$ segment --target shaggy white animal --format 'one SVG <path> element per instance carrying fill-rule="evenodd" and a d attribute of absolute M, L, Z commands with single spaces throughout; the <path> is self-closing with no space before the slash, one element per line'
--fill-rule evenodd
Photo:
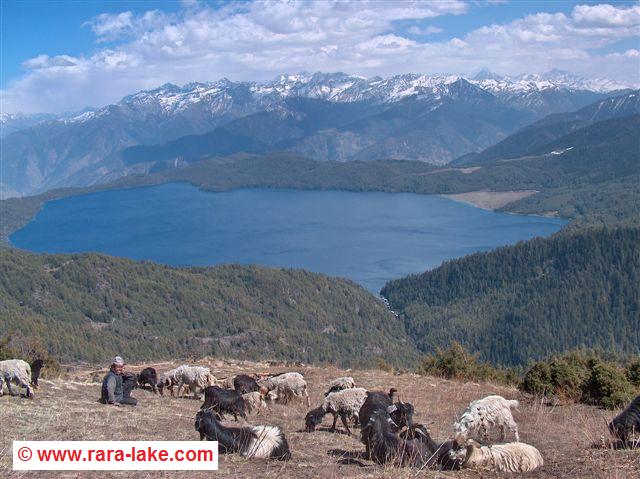
<path fill-rule="evenodd" d="M 521 442 L 494 445 L 490 446 L 482 446 L 474 441 L 469 441 L 466 448 L 466 456 L 462 466 L 466 468 L 487 469 L 496 472 L 501 472 L 520 473 L 529 472 L 543 466 L 544 462 L 541 453 L 533 446 Z"/>
<path fill-rule="evenodd" d="M 181 398 L 181 393 L 184 385 L 188 385 L 192 392 L 193 390 L 194 398 L 198 399 L 198 388 L 203 391 L 206 387 L 216 385 L 217 381 L 208 368 L 199 366 L 182 365 L 176 369 L 174 374 L 177 381 L 178 389 L 177 396 Z"/>
<path fill-rule="evenodd" d="M 505 440 L 507 427 L 515 436 L 515 440 L 519 441 L 518 427 L 512 415 L 511 410 L 518 407 L 518 400 L 509 400 L 497 395 L 492 395 L 476 401 L 472 402 L 463 414 L 458 422 L 454 423 L 454 429 L 456 440 L 461 443 L 466 441 L 466 439 L 478 439 L 487 441 L 490 431 L 495 428 L 499 428 L 501 433 L 501 440 Z"/>
<path fill-rule="evenodd" d="M 9 394 L 14 395 L 11 386 L 12 382 L 22 388 L 26 388 L 26 397 L 33 397 L 33 393 L 30 387 L 31 379 L 31 366 L 26 362 L 19 359 L 10 359 L 8 360 L 0 361 L 0 396 L 3 396 L 2 384 L 3 380 L 6 383 Z"/>
<path fill-rule="evenodd" d="M 347 389 L 355 388 L 355 380 L 351 377 L 339 377 L 330 382 L 326 394 L 325 392 L 325 397 L 333 392 L 335 392 Z"/>
<path fill-rule="evenodd" d="M 254 392 L 246 393 L 242 395 L 243 399 L 244 399 L 247 412 L 250 413 L 257 411 L 262 408 L 266 408 L 267 406 L 264 395 L 259 391 Z"/>
<path fill-rule="evenodd" d="M 255 435 L 255 437 L 249 443 L 242 455 L 247 458 L 264 459 L 269 459 L 273 451 L 283 446 L 283 433 L 279 427 L 266 425 L 258 425 L 250 428 Z"/>
<path fill-rule="evenodd" d="M 330 413 L 333 415 L 333 422 L 331 430 L 335 430 L 337 419 L 340 416 L 347 433 L 349 436 L 351 432 L 348 425 L 348 419 L 355 418 L 357 423 L 359 412 L 367 397 L 368 390 L 362 388 L 350 388 L 330 393 L 325 399 L 319 409 L 323 414 Z"/>
<path fill-rule="evenodd" d="M 321 407 L 326 412 L 331 413 L 335 416 L 341 413 L 345 414 L 348 418 L 357 417 L 360 410 L 366 399 L 368 390 L 362 388 L 349 388 L 329 394 L 325 399 Z"/>
<path fill-rule="evenodd" d="M 257 381 L 259 385 L 267 389 L 267 400 L 272 401 L 276 401 L 284 404 L 288 403 L 294 398 L 299 398 L 303 403 L 306 397 L 307 408 L 311 405 L 307 389 L 307 384 L 302 375 L 296 372 L 290 372 Z"/>

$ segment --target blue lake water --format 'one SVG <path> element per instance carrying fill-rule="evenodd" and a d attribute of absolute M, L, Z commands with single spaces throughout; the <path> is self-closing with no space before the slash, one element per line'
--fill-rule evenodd
<path fill-rule="evenodd" d="M 538 236 L 547 236 L 559 230 L 565 221 L 558 219 L 512 215 L 487 211 L 437 196 L 396 193 L 325 191 L 304 191 L 281 189 L 242 189 L 219 193 L 204 192 L 183 182 L 150 187 L 110 191 L 70 197 L 46 203 L 35 219 L 11 236 L 10 242 L 18 248 L 49 253 L 96 252 L 175 265 L 210 265 L 226 263 L 256 264 L 290 268 L 299 268 L 349 278 L 377 293 L 386 281 L 435 267 L 445 260 Z"/>

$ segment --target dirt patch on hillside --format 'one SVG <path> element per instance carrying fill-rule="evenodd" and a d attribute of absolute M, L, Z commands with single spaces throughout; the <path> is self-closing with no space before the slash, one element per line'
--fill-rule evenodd
<path fill-rule="evenodd" d="M 489 191 L 484 190 L 457 194 L 443 194 L 442 196 L 478 207 L 483 209 L 494 210 L 504 207 L 508 204 L 536 194 L 538 190 L 528 190 L 498 191 Z"/>
<path fill-rule="evenodd" d="M 221 456 L 219 472 L 27 472 L 11 472 L 11 440 L 198 440 L 193 421 L 201 401 L 158 396 L 142 389 L 133 393 L 140 400 L 136 408 L 115 408 L 98 404 L 99 379 L 105 371 L 83 367 L 69 371 L 64 378 L 43 382 L 33 401 L 1 396 L 2 425 L 0 429 L 0 468 L 3 478 L 34 477 L 103 478 L 107 477 L 136 478 L 161 477 L 208 478 L 216 477 L 311 478 L 414 478 L 418 472 L 414 469 L 395 469 L 376 465 L 360 457 L 365 448 L 359 441 L 359 428 L 353 427 L 353 437 L 326 431 L 331 421 L 327 415 L 322 429 L 311 434 L 302 432 L 306 407 L 277 405 L 256 416 L 249 416 L 249 424 L 276 424 L 286 432 L 294 458 L 288 462 L 248 461 L 236 455 Z M 538 403 L 510 388 L 488 384 L 464 383 L 410 374 L 397 375 L 380 371 L 346 371 L 333 368 L 300 367 L 246 362 L 230 363 L 212 360 L 197 362 L 211 368 L 218 377 L 245 372 L 267 372 L 298 371 L 303 373 L 309 384 L 312 408 L 321 403 L 327 383 L 333 378 L 345 375 L 354 377 L 358 385 L 374 390 L 399 389 L 401 400 L 413 402 L 417 413 L 416 421 L 427 424 L 437 440 L 444 440 L 451 432 L 453 421 L 472 400 L 493 394 L 520 399 L 521 406 L 514 416 L 519 425 L 521 440 L 537 447 L 544 456 L 546 466 L 526 477 L 539 478 L 640 478 L 640 451 L 619 451 L 589 448 L 590 444 L 606 433 L 606 424 L 616 413 L 586 406 L 572 405 L 551 407 Z M 419 478 L 489 478 L 502 476 L 466 470 L 459 472 L 421 471 Z M 173 364 L 164 363 L 155 365 L 160 372 L 170 368 Z M 138 372 L 143 366 L 129 368 Z"/>

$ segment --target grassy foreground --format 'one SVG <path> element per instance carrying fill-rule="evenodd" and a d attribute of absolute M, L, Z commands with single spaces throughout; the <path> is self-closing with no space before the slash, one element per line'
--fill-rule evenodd
<path fill-rule="evenodd" d="M 402 400 L 413 402 L 417 412 L 416 421 L 427 424 L 436 440 L 443 440 L 451 433 L 453 421 L 472 400 L 493 394 L 520 399 L 521 406 L 514 416 L 519 425 L 521 440 L 538 448 L 544 457 L 545 467 L 526 476 L 534 478 L 605 478 L 616 479 L 640 477 L 640 451 L 594 449 L 589 446 L 607 432 L 606 424 L 617 412 L 581 405 L 544 405 L 507 387 L 483 383 L 465 383 L 409 374 L 396 375 L 376 370 L 345 370 L 276 364 L 204 360 L 199 363 L 210 367 L 217 377 L 246 372 L 298 370 L 306 376 L 313 408 L 320 403 L 327 383 L 337 376 L 352 375 L 358 384 L 373 391 L 397 387 Z M 109 408 L 96 403 L 99 392 L 99 380 L 105 372 L 95 367 L 69 367 L 60 379 L 44 380 L 33 401 L 18 398 L 2 397 L 0 403 L 5 419 L 0 436 L 0 470 L 9 471 L 2 476 L 8 479 L 23 477 L 62 477 L 57 472 L 21 473 L 11 471 L 11 440 L 197 440 L 198 436 L 193 427 L 193 418 L 200 405 L 199 401 L 157 396 L 148 391 L 136 390 L 133 394 L 140 400 L 137 408 Z M 412 469 L 396 469 L 376 465 L 362 458 L 364 447 L 359 441 L 359 430 L 355 427 L 353 437 L 327 431 L 330 421 L 328 416 L 321 429 L 311 434 L 302 432 L 306 407 L 274 405 L 255 416 L 248 416 L 249 424 L 276 424 L 285 430 L 293 455 L 292 462 L 247 461 L 237 455 L 221 456 L 219 472 L 179 472 L 159 473 L 137 472 L 85 472 L 64 477 L 120 477 L 124 478 L 177 477 L 354 478 L 414 478 L 419 471 Z M 467 470 L 458 472 L 421 471 L 418 477 L 433 478 L 485 478 L 502 477 L 495 474 Z M 155 363 L 155 367 L 161 372 L 175 365 L 170 363 Z M 131 366 L 131 371 L 140 371 L 144 365 Z"/>

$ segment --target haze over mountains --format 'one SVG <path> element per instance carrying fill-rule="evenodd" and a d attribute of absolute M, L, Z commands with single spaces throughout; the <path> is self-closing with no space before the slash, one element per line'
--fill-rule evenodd
<path fill-rule="evenodd" d="M 265 153 L 284 150 L 318 160 L 358 160 L 403 159 L 445 164 L 463 155 L 480 151 L 492 146 L 518 129 L 550 114 L 578 110 L 601 99 L 626 93 L 624 86 L 607 80 L 586 80 L 561 71 L 553 71 L 541 76 L 528 75 L 507 79 L 484 70 L 472 78 L 450 75 L 433 76 L 408 74 L 386 78 L 366 78 L 337 73 L 284 75 L 271 82 L 232 82 L 226 79 L 209 83 L 193 83 L 180 87 L 168 84 L 156 89 L 127 96 L 117 104 L 86 111 L 79 115 L 53 120 L 15 115 L 1 117 L 3 136 L 3 197 L 27 195 L 62 186 L 83 186 L 107 181 L 126 175 L 174 167 L 209 156 L 224 156 L 236 153 Z"/>

